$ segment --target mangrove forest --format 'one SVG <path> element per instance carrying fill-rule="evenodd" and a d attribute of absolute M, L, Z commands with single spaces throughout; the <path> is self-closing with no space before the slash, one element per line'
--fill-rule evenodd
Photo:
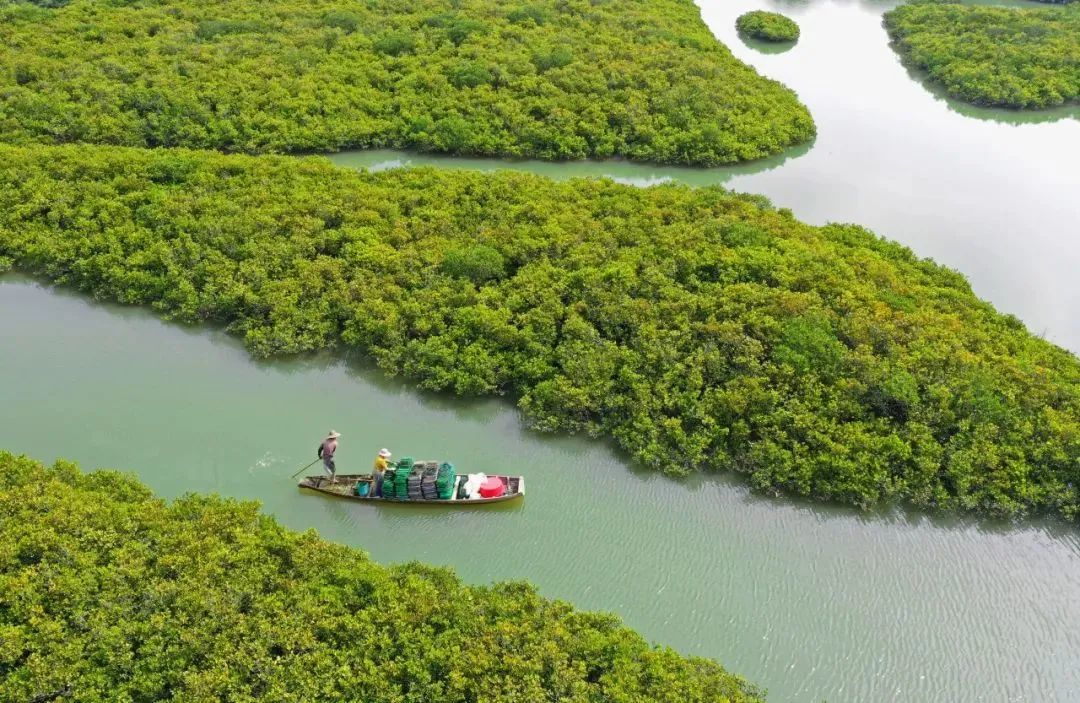
<path fill-rule="evenodd" d="M 890 502 L 1009 516 L 1042 511 L 1075 518 L 1080 506 L 1080 365 L 1074 355 L 1029 333 L 1021 322 L 976 298 L 963 276 L 854 225 L 809 226 L 757 196 L 669 185 L 640 189 L 602 180 L 552 181 L 534 176 L 409 169 L 367 173 L 335 168 L 324 160 L 87 146 L 4 146 L 0 156 L 0 262 L 107 299 L 151 306 L 175 320 L 225 323 L 260 357 L 337 347 L 371 356 L 385 371 L 412 379 L 423 388 L 468 395 L 508 394 L 537 429 L 611 436 L 642 465 L 673 473 L 701 470 L 742 472 L 756 488 L 867 506 Z"/>
<path fill-rule="evenodd" d="M 1080 3 L 1072 3 L 1060 8 L 1014 8 L 959 4 L 955 2 L 923 1 L 900 6 L 884 14 L 886 27 L 898 51 L 913 66 L 926 72 L 932 80 L 940 84 L 953 96 L 978 105 L 1020 108 L 1047 108 L 1080 100 Z"/>
<path fill-rule="evenodd" d="M 520 3 L 450 0 L 343 2 L 339 0 L 249 2 L 193 0 L 105 3 L 94 0 L 0 3 L 0 134 L 6 142 L 84 142 L 145 147 L 176 146 L 256 153 L 330 151 L 353 147 L 399 147 L 459 154 L 523 156 L 557 159 L 616 156 L 657 162 L 710 165 L 757 159 L 810 140 L 816 134 L 813 120 L 791 90 L 754 72 L 714 38 L 691 0 L 625 0 L 615 3 L 580 0 L 530 0 Z"/>
<path fill-rule="evenodd" d="M 0 428 L 0 702 L 764 703 L 764 682 L 778 700 L 1065 700 L 1079 688 L 1075 623 L 1080 595 L 1080 337 L 1067 290 L 1080 252 L 1070 235 L 1078 220 L 1066 109 L 1033 114 L 962 106 L 916 84 L 923 79 L 976 106 L 1036 109 L 1080 102 L 1080 2 L 1009 7 L 931 0 L 793 6 L 807 37 L 791 17 L 746 6 L 685 0 L 0 0 L 0 356 L 6 410 Z M 798 94 L 737 58 L 711 31 L 769 55 L 754 57 L 813 103 L 821 133 Z M 401 465 L 378 501 L 363 494 L 374 457 Z M 436 502 L 466 485 L 490 500 Z"/>

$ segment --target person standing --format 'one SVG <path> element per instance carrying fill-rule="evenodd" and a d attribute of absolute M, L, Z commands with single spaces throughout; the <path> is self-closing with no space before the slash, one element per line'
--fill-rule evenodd
<path fill-rule="evenodd" d="M 336 466 L 334 461 L 334 457 L 338 444 L 338 439 L 341 435 L 337 431 L 331 430 L 318 448 L 317 456 L 322 460 L 325 472 L 331 477 L 331 483 L 336 483 Z"/>
<path fill-rule="evenodd" d="M 391 453 L 387 448 L 382 448 L 375 459 L 373 471 L 374 497 L 383 497 L 382 489 L 385 472 L 390 465 L 389 458 L 391 457 Z"/>

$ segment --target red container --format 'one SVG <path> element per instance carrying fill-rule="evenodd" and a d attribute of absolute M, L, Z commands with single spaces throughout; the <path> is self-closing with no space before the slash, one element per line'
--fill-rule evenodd
<path fill-rule="evenodd" d="M 479 488 L 479 493 L 482 498 L 490 498 L 502 496 L 505 492 L 505 487 L 503 483 L 500 479 L 492 477 L 487 479 Z"/>

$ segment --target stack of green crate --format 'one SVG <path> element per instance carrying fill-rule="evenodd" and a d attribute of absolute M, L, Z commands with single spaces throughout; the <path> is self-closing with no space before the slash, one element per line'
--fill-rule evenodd
<path fill-rule="evenodd" d="M 384 473 L 382 497 L 387 498 L 394 498 L 393 487 L 395 478 L 396 470 L 392 468 L 388 468 Z M 372 489 L 374 491 L 374 485 Z"/>
<path fill-rule="evenodd" d="M 393 485 L 393 497 L 402 500 L 406 500 L 409 498 L 408 485 L 408 478 L 413 468 L 414 462 L 411 457 L 403 457 L 397 464 L 397 468 Z"/>
<path fill-rule="evenodd" d="M 436 482 L 436 487 L 439 498 L 444 500 L 452 498 L 456 481 L 456 472 L 454 467 L 451 463 L 444 462 L 439 466 Z"/>

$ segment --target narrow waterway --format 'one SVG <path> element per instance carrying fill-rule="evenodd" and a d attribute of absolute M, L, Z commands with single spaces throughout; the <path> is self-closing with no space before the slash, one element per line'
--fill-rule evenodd
<path fill-rule="evenodd" d="M 1080 352 L 1080 289 L 1076 277 L 1080 262 L 1080 107 L 1026 113 L 975 108 L 946 98 L 906 69 L 890 46 L 880 17 L 895 1 L 699 0 L 703 16 L 714 33 L 741 59 L 795 90 L 811 110 L 820 131 L 815 143 L 762 162 L 725 169 L 682 169 L 616 162 L 546 163 L 444 158 L 383 151 L 340 154 L 332 158 L 342 165 L 375 168 L 414 164 L 483 169 L 514 168 L 554 177 L 605 176 L 640 185 L 672 180 L 696 185 L 719 184 L 740 191 L 764 194 L 808 222 L 855 221 L 967 275 L 978 295 L 1024 320 L 1033 332 Z M 733 27 L 737 15 L 751 9 L 773 9 L 792 16 L 801 26 L 801 39 L 789 50 L 765 54 L 741 40 Z"/>
<path fill-rule="evenodd" d="M 290 528 L 314 528 L 329 539 L 361 547 L 383 563 L 415 559 L 452 566 L 470 582 L 527 578 L 549 595 L 586 608 L 615 611 L 648 637 L 686 652 L 714 657 L 770 690 L 773 703 L 899 701 L 934 703 L 1080 700 L 1080 530 L 1044 522 L 1015 527 L 897 514 L 867 516 L 849 510 L 753 496 L 737 479 L 703 479 L 682 483 L 635 470 L 603 442 L 526 433 L 510 404 L 496 400 L 470 402 L 417 393 L 375 371 L 327 357 L 255 364 L 236 341 L 219 332 L 165 324 L 145 310 L 95 304 L 9 274 L 0 278 L 0 447 L 50 460 L 67 456 L 89 468 L 107 466 L 132 470 L 164 497 L 197 491 L 258 500 Z M 340 470 L 364 470 L 382 444 L 402 455 L 453 459 L 462 470 L 514 471 L 529 477 L 524 504 L 465 510 L 355 504 L 299 492 L 287 476 L 312 459 L 317 441 L 330 426 L 341 431 Z"/>

